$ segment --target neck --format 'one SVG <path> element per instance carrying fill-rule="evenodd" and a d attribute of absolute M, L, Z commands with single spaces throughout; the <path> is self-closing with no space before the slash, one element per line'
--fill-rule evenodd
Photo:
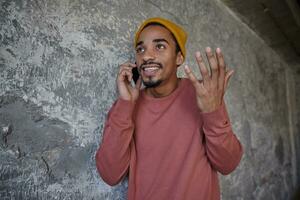
<path fill-rule="evenodd" d="M 177 78 L 172 81 L 171 81 L 167 84 L 163 84 L 158 86 L 154 88 L 147 88 L 146 90 L 146 94 L 150 96 L 155 98 L 159 98 L 164 97 L 169 95 L 178 87 L 180 80 L 180 79 L 176 77 Z"/>

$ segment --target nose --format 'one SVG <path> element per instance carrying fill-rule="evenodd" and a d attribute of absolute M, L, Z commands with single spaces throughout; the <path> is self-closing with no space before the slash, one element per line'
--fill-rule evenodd
<path fill-rule="evenodd" d="M 155 59 L 155 55 L 153 51 L 151 49 L 147 49 L 144 53 L 142 58 L 144 62 L 146 62 L 151 61 Z"/>

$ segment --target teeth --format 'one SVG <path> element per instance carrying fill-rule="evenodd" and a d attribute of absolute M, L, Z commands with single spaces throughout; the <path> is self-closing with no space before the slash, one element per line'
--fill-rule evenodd
<path fill-rule="evenodd" d="M 148 67 L 143 69 L 145 70 L 143 71 L 150 71 L 158 69 L 158 67 Z"/>

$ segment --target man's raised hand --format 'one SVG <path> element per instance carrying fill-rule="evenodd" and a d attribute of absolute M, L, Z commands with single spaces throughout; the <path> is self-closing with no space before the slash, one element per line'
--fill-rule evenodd
<path fill-rule="evenodd" d="M 223 102 L 223 97 L 225 93 L 227 86 L 229 80 L 233 73 L 233 70 L 226 71 L 226 67 L 223 55 L 220 48 L 217 48 L 214 56 L 214 54 L 208 46 L 206 49 L 206 54 L 210 69 L 210 73 L 204 62 L 200 52 L 196 52 L 195 57 L 201 74 L 203 79 L 199 81 L 191 70 L 186 64 L 185 68 L 185 72 L 187 76 L 191 81 L 195 88 L 196 92 L 197 103 L 199 108 L 202 112 L 211 112 L 219 108 Z"/>

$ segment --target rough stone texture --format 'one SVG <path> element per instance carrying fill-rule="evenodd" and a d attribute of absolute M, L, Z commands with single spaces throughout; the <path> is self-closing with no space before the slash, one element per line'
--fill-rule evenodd
<path fill-rule="evenodd" d="M 76 0 L 1 0 L 0 11 L 0 188 L 0 199 L 107 199 L 112 200 L 125 199 L 127 184 L 126 180 L 114 188 L 102 182 L 95 169 L 94 154 L 101 140 L 103 125 L 108 109 L 116 98 L 115 80 L 119 64 L 129 59 L 133 61 L 132 39 L 138 24 L 147 17 L 158 16 L 166 17 L 182 25 L 189 33 L 187 62 L 196 70 L 193 52 L 208 45 L 214 48 L 220 46 L 225 53 L 227 64 L 235 70 L 226 98 L 234 130 L 244 146 L 245 152 L 241 163 L 234 173 L 221 178 L 222 188 L 222 199 L 290 199 L 295 189 L 300 169 L 297 164 L 299 157 L 299 116 L 299 74 L 289 70 L 289 66 L 252 31 L 247 27 L 228 9 L 220 1 L 197 0 L 167 1 L 153 0 L 138 1 Z M 179 74 L 184 75 L 180 69 Z"/>
<path fill-rule="evenodd" d="M 299 107 L 300 103 L 300 80 L 299 78 L 300 74 L 300 70 L 294 72 L 298 78 L 296 79 L 295 80 L 295 87 L 294 85 L 295 91 L 295 95 L 294 104 L 296 108 L 298 105 L 298 109 L 295 109 L 295 110 L 292 115 L 293 121 L 291 122 L 295 125 L 291 128 L 294 128 L 295 136 L 294 135 L 295 143 L 295 149 L 297 149 L 296 154 L 296 162 L 298 163 L 296 166 L 297 180 L 298 186 L 298 192 L 299 196 L 298 197 L 300 198 L 300 157 L 300 152 L 299 154 L 300 148 L 300 136 L 299 138 L 300 132 L 300 111 Z M 300 67 L 300 65 L 299 63 L 297 67 Z"/>

